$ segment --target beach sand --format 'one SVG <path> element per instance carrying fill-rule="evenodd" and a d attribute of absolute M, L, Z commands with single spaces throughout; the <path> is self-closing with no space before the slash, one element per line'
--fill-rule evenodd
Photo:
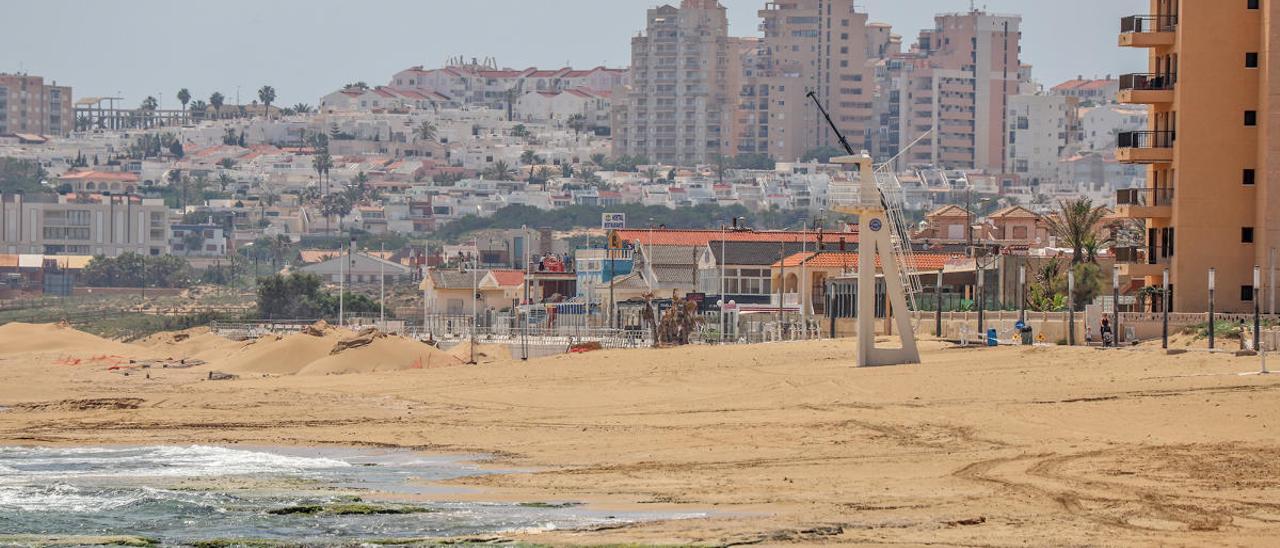
<path fill-rule="evenodd" d="M 406 447 L 430 453 L 492 454 L 490 465 L 522 471 L 452 481 L 479 491 L 449 495 L 473 500 L 586 501 L 605 506 L 712 513 L 711 517 L 650 523 L 592 531 L 521 532 L 507 535 L 517 540 L 551 544 L 652 543 L 737 544 L 811 543 L 1005 545 L 1278 545 L 1280 535 L 1280 376 L 1239 376 L 1258 367 L 1258 359 L 1194 352 L 1170 357 L 1152 348 L 1109 350 L 1061 347 L 954 349 L 940 342 L 923 342 L 924 365 L 860 369 L 852 367 L 853 340 L 741 346 L 602 351 L 532 360 L 388 371 L 353 364 L 336 369 L 328 334 L 309 343 L 294 336 L 231 346 L 207 365 L 185 369 L 115 369 L 92 360 L 91 340 L 53 326 L 0 327 L 0 348 L 9 348 L 11 333 L 29 339 L 21 352 L 0 351 L 0 442 L 11 444 L 131 444 L 368 445 Z M 157 347 L 106 342 L 114 351 L 154 357 Z M 242 372 L 237 380 L 204 381 L 209 370 Z M 375 371 L 352 374 L 301 374 L 327 359 L 325 371 Z M 262 351 L 263 345 L 283 344 L 289 351 Z M 389 352 L 408 359 L 419 348 Z"/>

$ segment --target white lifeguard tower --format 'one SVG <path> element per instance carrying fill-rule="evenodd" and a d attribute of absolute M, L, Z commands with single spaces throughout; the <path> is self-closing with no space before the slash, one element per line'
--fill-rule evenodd
<path fill-rule="evenodd" d="M 859 230 L 857 304 L 857 366 L 862 367 L 921 363 L 909 313 L 907 280 L 905 258 L 910 256 L 910 245 L 905 233 L 895 234 L 905 229 L 899 216 L 895 216 L 877 180 L 877 174 L 869 155 L 865 151 L 860 154 L 832 158 L 831 163 L 857 166 L 858 179 L 855 183 L 832 184 L 828 194 L 832 210 L 859 216 Z M 900 348 L 877 348 L 875 339 L 877 258 L 880 264 L 888 305 L 885 316 L 895 323 L 901 342 Z M 892 179 L 892 174 L 885 174 L 886 179 Z"/>

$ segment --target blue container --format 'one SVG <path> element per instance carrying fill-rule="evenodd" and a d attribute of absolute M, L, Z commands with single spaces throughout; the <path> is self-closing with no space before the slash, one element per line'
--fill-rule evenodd
<path fill-rule="evenodd" d="M 995 347 L 999 345 L 998 334 L 997 330 L 993 328 L 987 330 L 987 346 L 991 347 Z"/>

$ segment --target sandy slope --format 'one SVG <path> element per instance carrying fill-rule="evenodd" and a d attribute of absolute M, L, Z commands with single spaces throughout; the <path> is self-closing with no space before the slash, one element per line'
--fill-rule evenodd
<path fill-rule="evenodd" d="M 151 378 L 104 373 L 100 366 L 60 367 L 34 355 L 5 356 L 0 363 L 8 381 L 0 385 L 0 440 L 7 443 L 116 443 L 387 444 L 440 452 L 490 452 L 500 465 L 524 468 L 531 472 L 470 478 L 458 482 L 487 489 L 472 499 L 585 500 L 605 504 L 720 511 L 716 518 L 640 525 L 603 531 L 523 533 L 516 537 L 541 543 L 817 543 L 1005 545 L 1278 545 L 1280 533 L 1280 377 L 1238 376 L 1258 360 L 1200 353 L 1168 356 L 1153 351 L 1052 348 L 948 349 L 926 342 L 924 366 L 862 369 L 851 368 L 852 341 L 769 345 L 599 352 L 519 362 L 349 375 L 247 376 L 235 381 L 202 381 L 204 369 L 151 371 Z"/>

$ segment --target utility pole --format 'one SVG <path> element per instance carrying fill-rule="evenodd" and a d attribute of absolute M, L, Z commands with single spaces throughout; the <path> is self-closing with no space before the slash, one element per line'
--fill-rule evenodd
<path fill-rule="evenodd" d="M 337 259 L 339 263 L 339 327 L 345 326 L 344 304 L 345 288 L 344 266 L 346 262 L 341 256 L 341 252 L 340 250 Z"/>
<path fill-rule="evenodd" d="M 380 298 L 379 302 L 380 314 L 380 329 L 386 330 L 385 323 L 385 259 L 383 258 L 385 255 L 385 244 L 380 244 L 380 259 L 382 259 L 379 264 L 380 268 Z"/>
<path fill-rule="evenodd" d="M 470 359 L 468 363 L 472 365 L 476 363 L 475 355 L 476 337 L 476 333 L 479 321 L 478 308 L 479 295 L 478 290 L 478 277 L 479 265 L 478 242 L 475 247 L 477 252 L 473 257 L 472 263 L 473 285 L 473 313 L 471 330 L 470 335 Z"/>

